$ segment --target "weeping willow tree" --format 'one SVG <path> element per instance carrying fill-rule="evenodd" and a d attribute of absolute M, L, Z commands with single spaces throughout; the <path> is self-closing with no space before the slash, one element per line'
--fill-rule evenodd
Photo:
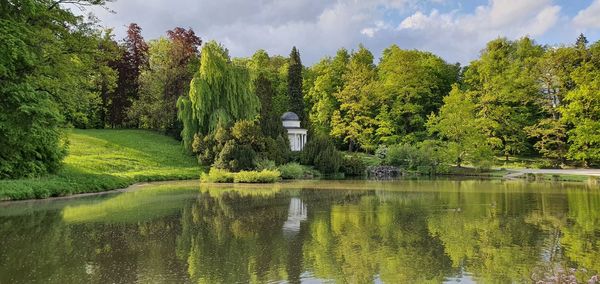
<path fill-rule="evenodd" d="M 178 102 L 179 111 L 178 116 L 183 123 L 182 137 L 186 148 L 191 149 L 193 138 L 196 133 L 204 135 L 214 132 L 220 126 L 227 126 L 236 121 L 255 118 L 260 108 L 260 102 L 257 96 L 252 92 L 250 76 L 248 70 L 231 62 L 228 52 L 223 46 L 212 40 L 203 46 L 200 68 L 191 82 L 189 96 L 180 98 Z"/>

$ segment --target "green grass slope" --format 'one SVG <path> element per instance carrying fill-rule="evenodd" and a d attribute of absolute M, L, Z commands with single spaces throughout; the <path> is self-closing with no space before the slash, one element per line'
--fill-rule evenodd
<path fill-rule="evenodd" d="M 172 138 L 149 131 L 141 130 L 72 130 L 69 134 L 69 154 L 64 161 L 64 166 L 58 173 L 44 177 L 31 179 L 6 180 L 0 181 L 0 200 L 9 200 L 43 198 L 83 193 L 104 191 L 125 187 L 136 182 L 198 178 L 200 169 L 194 158 L 183 153 L 180 143 Z"/>

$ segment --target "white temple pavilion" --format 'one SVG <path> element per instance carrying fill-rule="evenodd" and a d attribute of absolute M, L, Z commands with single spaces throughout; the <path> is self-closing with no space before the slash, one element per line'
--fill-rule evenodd
<path fill-rule="evenodd" d="M 300 121 L 298 115 L 292 112 L 287 112 L 282 115 L 281 119 L 282 119 L 283 126 L 287 131 L 291 149 L 293 151 L 301 151 L 304 147 L 306 143 L 307 139 L 307 129 L 301 128 Z"/>

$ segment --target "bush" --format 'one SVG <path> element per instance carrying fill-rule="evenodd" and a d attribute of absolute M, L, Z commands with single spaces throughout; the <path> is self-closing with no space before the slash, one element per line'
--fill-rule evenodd
<path fill-rule="evenodd" d="M 256 152 L 248 145 L 240 145 L 235 143 L 237 142 L 233 140 L 229 140 L 225 145 L 221 151 L 216 161 L 215 160 L 214 166 L 221 169 L 225 169 L 236 172 L 242 170 L 251 170 L 255 168 L 254 162 L 256 158 Z"/>
<path fill-rule="evenodd" d="M 201 182 L 214 183 L 271 183 L 279 181 L 281 175 L 278 170 L 247 171 L 241 171 L 237 173 L 233 173 L 223 169 L 213 168 L 212 167 L 208 173 L 201 173 Z"/>
<path fill-rule="evenodd" d="M 215 168 L 214 167 L 210 169 L 208 173 L 202 173 L 201 176 L 201 182 L 218 183 L 230 183 L 234 182 L 234 173 L 232 173 L 226 170 Z"/>
<path fill-rule="evenodd" d="M 361 176 L 365 175 L 367 166 L 366 165 L 361 158 L 360 158 L 356 156 L 347 156 L 343 158 L 342 165 L 342 172 L 347 176 Z"/>
<path fill-rule="evenodd" d="M 262 159 L 260 158 L 256 160 L 255 165 L 256 170 L 273 170 L 277 168 L 276 164 L 274 161 L 267 159 Z"/>
<path fill-rule="evenodd" d="M 277 170 L 264 170 L 260 171 L 242 171 L 234 174 L 234 182 L 239 183 L 273 183 L 279 181 L 281 176 L 280 172 Z"/>
<path fill-rule="evenodd" d="M 384 164 L 387 165 L 395 166 L 408 169 L 413 168 L 414 160 L 415 158 L 413 154 L 419 150 L 415 147 L 407 144 L 395 144 L 397 145 L 392 145 L 388 147 L 386 153 L 384 157 Z"/>
<path fill-rule="evenodd" d="M 301 163 L 307 165 L 314 165 L 317 170 L 324 174 L 333 174 L 338 173 L 342 163 L 342 156 L 333 143 L 327 136 L 316 136 L 307 143 L 301 155 Z"/>
<path fill-rule="evenodd" d="M 276 140 L 270 137 L 266 137 L 263 139 L 264 149 L 263 153 L 261 153 L 264 158 L 274 161 L 277 164 L 283 164 L 287 162 L 289 158 L 290 152 L 289 142 L 281 136 L 278 136 Z"/>
<path fill-rule="evenodd" d="M 305 167 L 297 163 L 293 162 L 291 163 L 285 164 L 278 167 L 278 170 L 280 171 L 282 179 L 300 179 L 305 177 Z"/>
<path fill-rule="evenodd" d="M 215 157 L 219 152 L 215 153 L 216 147 L 216 142 L 213 135 L 207 135 L 203 137 L 198 134 L 195 134 L 193 139 L 192 148 L 192 152 L 198 156 L 198 162 L 202 165 L 209 166 L 213 164 Z"/>
<path fill-rule="evenodd" d="M 377 149 L 375 151 L 375 156 L 380 159 L 383 160 L 386 158 L 388 149 L 388 146 L 384 145 L 379 145 Z"/>
<path fill-rule="evenodd" d="M 386 156 L 384 160 L 385 165 L 395 166 L 407 170 L 415 171 L 421 174 L 435 174 L 447 171 L 448 169 L 447 163 L 448 157 L 444 150 L 444 146 L 434 141 L 425 141 L 418 146 L 407 144 L 401 144 L 393 145 L 388 148 Z"/>

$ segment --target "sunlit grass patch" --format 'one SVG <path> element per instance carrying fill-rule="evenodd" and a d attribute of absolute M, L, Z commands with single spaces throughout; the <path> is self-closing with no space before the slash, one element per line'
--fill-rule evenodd
<path fill-rule="evenodd" d="M 11 180 L 0 181 L 0 200 L 7 200 L 43 198 L 81 193 L 105 191 L 125 187 L 136 182 L 188 179 L 196 179 L 201 169 L 193 157 L 185 154 L 179 142 L 171 138 L 154 132 L 142 130 L 72 130 L 69 134 L 69 154 L 64 161 L 64 166 L 58 173 L 38 178 Z"/>

